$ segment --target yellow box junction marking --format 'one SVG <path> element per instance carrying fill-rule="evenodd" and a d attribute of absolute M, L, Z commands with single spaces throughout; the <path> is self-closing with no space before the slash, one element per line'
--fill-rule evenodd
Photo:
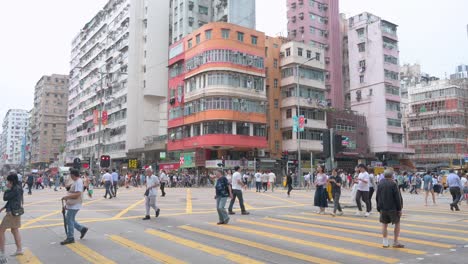
<path fill-rule="evenodd" d="M 67 247 L 77 254 L 79 255 L 91 263 L 96 264 L 115 264 L 115 262 L 107 258 L 95 251 L 82 244 L 78 243 L 74 243 L 72 244 L 68 244 Z"/>
<path fill-rule="evenodd" d="M 275 247 L 270 246 L 265 244 L 262 244 L 255 242 L 227 235 L 213 232 L 193 227 L 189 226 L 181 226 L 182 229 L 217 238 L 222 239 L 254 248 L 290 257 L 302 260 L 313 263 L 324 264 L 337 264 L 337 262 L 332 261 L 307 255 L 300 253 Z"/>
<path fill-rule="evenodd" d="M 186 262 L 180 260 L 160 252 L 152 249 L 140 244 L 134 242 L 120 236 L 114 235 L 112 235 L 107 238 L 119 244 L 144 254 L 153 259 L 159 262 L 170 264 L 186 264 Z"/>
<path fill-rule="evenodd" d="M 191 214 L 192 212 L 192 197 L 191 190 L 189 187 L 186 192 L 186 212 L 187 214 Z"/>
<path fill-rule="evenodd" d="M 193 241 L 175 236 L 162 232 L 151 229 L 147 229 L 146 233 L 163 238 L 164 239 L 180 244 L 184 246 L 192 248 L 208 253 L 208 254 L 225 258 L 235 263 L 247 264 L 257 264 L 264 263 L 238 254 L 232 253 L 228 251 L 213 247 L 204 245 Z"/>
<path fill-rule="evenodd" d="M 302 245 L 309 246 L 324 250 L 332 251 L 337 253 L 342 254 L 368 259 L 372 259 L 378 261 L 386 263 L 395 263 L 399 261 L 399 259 L 386 257 L 385 256 L 363 253 L 365 252 L 360 252 L 355 250 L 351 250 L 330 245 L 309 241 L 294 238 L 276 234 L 260 231 L 255 230 L 236 226 L 228 225 L 223 225 L 223 228 L 231 229 L 237 231 L 261 236 L 285 241 Z"/>
<path fill-rule="evenodd" d="M 277 222 L 295 225 L 311 227 L 322 229 L 331 230 L 346 233 L 361 235 L 381 238 L 383 236 L 379 233 L 374 233 L 363 231 L 353 230 L 340 227 L 335 227 L 305 223 L 295 221 L 291 221 L 272 218 L 270 217 L 266 217 L 267 220 Z M 413 239 L 404 237 L 400 237 L 399 240 L 413 243 L 418 244 L 432 246 L 438 248 L 445 248 L 449 249 L 454 247 L 453 245 L 445 244 L 444 243 L 432 242 L 425 240 Z M 282 217 L 292 218 L 296 218 L 296 216 L 290 216 L 286 215 Z M 303 217 L 297 217 L 297 219 L 308 219 Z M 389 235 L 389 239 L 393 237 Z"/>
<path fill-rule="evenodd" d="M 42 262 L 35 256 L 32 253 L 29 249 L 25 249 L 24 251 L 24 255 L 18 256 L 16 256 L 17 261 L 21 264 L 41 264 Z"/>

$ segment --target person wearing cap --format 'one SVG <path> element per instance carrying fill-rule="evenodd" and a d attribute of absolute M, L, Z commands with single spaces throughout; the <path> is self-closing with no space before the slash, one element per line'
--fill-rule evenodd
<path fill-rule="evenodd" d="M 242 176 L 240 172 L 240 166 L 235 166 L 234 169 L 234 173 L 232 176 L 232 191 L 233 197 L 230 202 L 230 204 L 228 210 L 231 215 L 236 214 L 233 210 L 233 206 L 237 197 L 239 201 L 240 206 L 242 215 L 246 215 L 250 214 L 245 209 L 242 190 L 244 188 L 245 190 L 246 186 L 242 180 Z"/>

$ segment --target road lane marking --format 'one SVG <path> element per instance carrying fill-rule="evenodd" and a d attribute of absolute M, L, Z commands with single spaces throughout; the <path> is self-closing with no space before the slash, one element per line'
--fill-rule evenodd
<path fill-rule="evenodd" d="M 323 229 L 336 231 L 341 232 L 353 234 L 362 235 L 381 238 L 383 236 L 379 233 L 374 233 L 363 231 L 353 230 L 339 227 L 335 227 L 305 223 L 295 221 L 291 221 L 279 219 L 268 217 L 266 217 L 267 220 L 277 222 L 288 223 L 286 224 L 305 226 Z M 432 242 L 425 240 L 413 239 L 404 237 L 400 237 L 399 240 L 417 244 L 432 246 L 438 248 L 445 248 L 449 249 L 454 247 L 453 245 L 445 244 L 444 243 Z M 299 219 L 305 219 L 301 217 L 291 216 L 286 215 L 283 217 Z M 393 238 L 390 235 L 389 238 Z"/>
<path fill-rule="evenodd" d="M 358 244 L 381 249 L 382 248 L 382 244 L 370 242 L 363 240 L 346 237 L 318 232 L 314 231 L 298 229 L 289 227 L 269 224 L 267 223 L 257 222 L 246 220 L 238 220 L 238 222 L 270 228 L 275 229 L 310 235 L 314 236 L 337 240 L 351 243 Z M 420 255 L 428 253 L 423 251 L 418 250 L 414 250 L 405 248 L 397 250 L 406 253 Z"/>
<path fill-rule="evenodd" d="M 160 252 L 153 249 L 147 247 L 141 244 L 139 244 L 127 239 L 120 236 L 115 235 L 108 236 L 108 238 L 112 241 L 121 245 L 142 253 L 155 260 L 159 262 L 171 264 L 185 264 L 186 262 Z"/>
<path fill-rule="evenodd" d="M 381 230 L 381 226 L 376 226 L 365 224 L 352 223 L 348 222 L 341 221 L 331 220 L 331 218 L 323 219 L 318 219 L 323 217 L 320 216 L 318 217 L 305 217 L 302 219 L 306 220 L 317 221 L 327 223 L 333 223 L 342 225 L 346 226 L 350 226 L 361 227 L 371 229 L 376 229 Z M 402 232 L 410 234 L 443 238 L 454 240 L 468 241 L 468 238 L 446 235 L 437 234 L 421 231 L 406 230 L 402 230 Z M 287 217 L 291 217 L 293 215 L 286 215 Z"/>
<path fill-rule="evenodd" d="M 449 211 L 449 208 L 446 208 L 447 211 L 442 211 L 446 209 L 441 209 L 440 211 L 434 210 L 415 209 L 409 209 L 405 208 L 402 210 L 407 211 L 422 212 L 434 214 L 450 215 L 454 215 L 462 217 L 464 217 L 468 216 L 468 214 L 459 212 L 453 212 Z"/>
<path fill-rule="evenodd" d="M 246 264 L 246 263 L 253 264 L 257 264 L 264 263 L 253 259 L 237 254 L 224 250 L 199 243 L 163 232 L 152 229 L 147 229 L 145 232 L 152 235 L 157 236 L 166 240 L 177 243 L 181 245 L 202 251 L 215 256 L 222 257 L 231 261 L 235 263 L 239 263 Z"/>
<path fill-rule="evenodd" d="M 192 214 L 192 199 L 191 190 L 189 187 L 186 191 L 186 213 L 188 214 Z"/>
<path fill-rule="evenodd" d="M 276 197 L 276 196 L 263 193 L 260 193 L 261 195 L 269 197 L 275 199 L 290 203 L 291 204 L 302 204 L 289 199 L 279 198 L 281 197 Z"/>
<path fill-rule="evenodd" d="M 71 244 L 65 245 L 74 252 L 82 257 L 91 263 L 96 264 L 115 264 L 115 262 L 107 258 L 95 251 L 84 245 L 80 243 L 73 243 Z"/>
<path fill-rule="evenodd" d="M 21 264 L 41 264 L 42 262 L 35 256 L 33 254 L 29 249 L 25 249 L 24 251 L 24 255 L 16 256 L 17 261 Z"/>
<path fill-rule="evenodd" d="M 116 219 L 121 217 L 137 206 L 141 205 L 144 201 L 145 203 L 145 199 L 142 199 L 138 201 L 129 206 L 121 211 L 112 218 Z"/>
<path fill-rule="evenodd" d="M 247 246 L 252 248 L 256 248 L 262 250 L 285 256 L 302 260 L 313 263 L 324 264 L 336 264 L 337 262 L 332 261 L 307 255 L 300 253 L 275 247 L 270 246 L 265 244 L 262 244 L 248 240 L 243 239 L 227 235 L 209 231 L 197 228 L 190 226 L 178 226 L 185 230 L 194 232 L 208 236 L 226 240 L 232 242 Z"/>
<path fill-rule="evenodd" d="M 319 249 L 331 251 L 338 253 L 367 259 L 371 259 L 387 263 L 396 263 L 400 259 L 387 257 L 379 255 L 369 254 L 361 252 L 355 250 L 351 250 L 344 248 L 337 247 L 333 245 L 319 243 L 290 237 L 271 233 L 256 230 L 247 228 L 230 225 L 224 225 L 221 227 L 233 230 L 250 234 L 254 234 L 260 236 L 281 240 L 289 242 L 306 246 L 314 247 Z"/>
<path fill-rule="evenodd" d="M 38 222 L 41 221 L 41 220 L 62 212 L 62 210 L 61 209 L 52 212 L 48 214 L 37 217 L 30 220 L 24 224 L 23 223 L 22 228 L 24 228 L 30 226 L 30 225 Z M 97 202 L 101 200 L 103 200 L 103 198 L 96 200 L 85 203 L 82 204 L 84 205 L 88 205 Z"/>
<path fill-rule="evenodd" d="M 254 210 L 255 208 L 249 204 L 245 202 L 244 201 L 244 205 L 247 211 L 248 210 Z"/>
<path fill-rule="evenodd" d="M 468 231 L 457 229 L 444 228 L 440 227 L 428 226 L 419 225 L 406 223 L 405 219 L 404 221 L 404 226 L 413 227 L 422 229 L 426 229 L 443 231 L 459 233 L 464 233 L 468 234 Z M 358 218 L 354 217 L 350 217 L 340 216 L 339 219 L 345 219 L 353 221 L 365 222 L 374 223 L 376 224 L 379 223 L 377 219 L 375 220 Z M 306 215 L 317 216 L 317 215 L 318 214 L 309 213 L 302 213 Z M 318 215 L 320 217 L 324 217 L 324 215 Z"/>

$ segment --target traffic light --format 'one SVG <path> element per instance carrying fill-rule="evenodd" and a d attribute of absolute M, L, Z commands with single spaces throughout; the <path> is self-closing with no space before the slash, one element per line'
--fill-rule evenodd
<path fill-rule="evenodd" d="M 283 151 L 282 154 L 282 160 L 287 161 L 289 157 L 289 155 L 288 151 Z"/>
<path fill-rule="evenodd" d="M 322 139 L 323 151 L 324 157 L 327 158 L 331 156 L 330 143 L 331 143 L 330 136 L 330 132 L 329 130 L 325 130 L 322 135 Z"/>
<path fill-rule="evenodd" d="M 81 168 L 81 162 L 80 158 L 75 158 L 73 161 L 73 168 L 80 170 Z"/>
<path fill-rule="evenodd" d="M 343 145 L 343 141 L 344 141 L 346 137 L 344 137 L 341 135 L 339 135 L 335 134 L 334 137 L 333 148 L 334 146 L 334 153 L 337 153 L 342 152 L 342 151 L 347 147 Z"/>
<path fill-rule="evenodd" d="M 260 159 L 255 159 L 255 171 L 259 171 L 260 169 L 260 162 L 261 164 Z"/>
<path fill-rule="evenodd" d="M 100 158 L 100 167 L 103 168 L 109 168 L 110 166 L 110 156 L 108 155 L 102 155 Z"/>
<path fill-rule="evenodd" d="M 305 117 L 302 115 L 300 115 L 299 118 L 299 132 L 303 132 L 304 131 L 305 123 Z"/>

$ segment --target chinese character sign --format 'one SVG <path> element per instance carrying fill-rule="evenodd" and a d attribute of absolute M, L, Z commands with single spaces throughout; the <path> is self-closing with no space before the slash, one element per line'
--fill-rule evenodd
<path fill-rule="evenodd" d="M 299 132 L 303 132 L 304 131 L 305 123 L 305 117 L 302 115 L 300 115 L 299 118 Z"/>
<path fill-rule="evenodd" d="M 102 122 L 103 125 L 107 125 L 108 121 L 108 116 L 107 111 L 103 111 L 102 114 L 102 118 L 101 116 Z"/>
<path fill-rule="evenodd" d="M 298 121 L 299 123 L 298 119 L 299 120 L 298 116 L 294 116 L 293 119 L 293 132 L 297 133 L 298 129 Z"/>

